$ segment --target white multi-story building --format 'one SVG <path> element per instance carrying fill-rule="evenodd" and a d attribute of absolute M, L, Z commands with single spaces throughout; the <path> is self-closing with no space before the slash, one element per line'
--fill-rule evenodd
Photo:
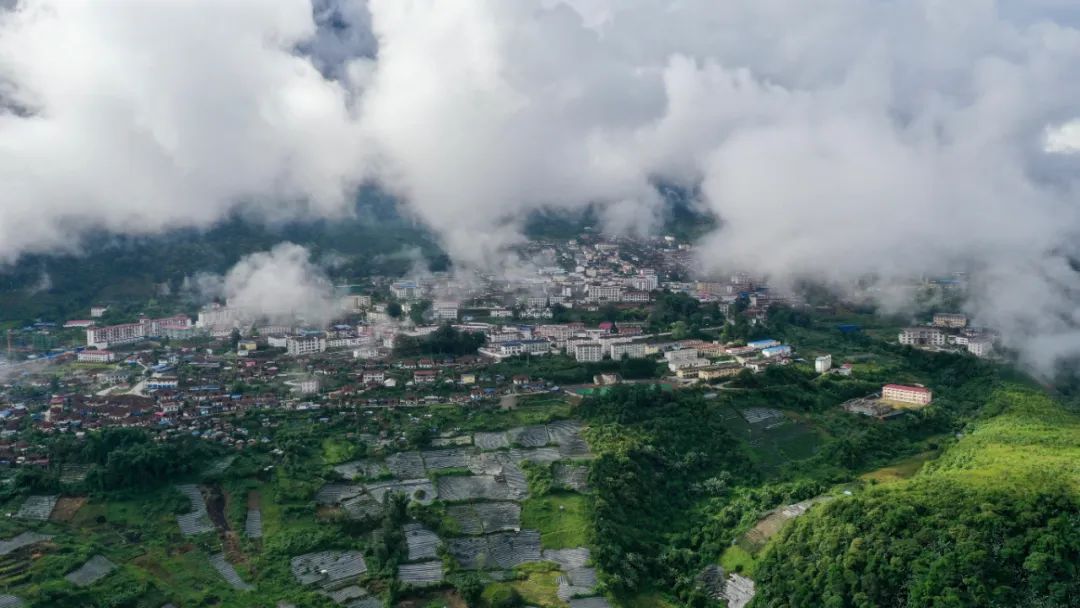
<path fill-rule="evenodd" d="M 829 371 L 832 366 L 832 359 L 831 355 L 825 355 L 815 358 L 815 372 L 820 374 Z"/>
<path fill-rule="evenodd" d="M 90 308 L 90 314 L 91 318 L 99 318 L 103 317 L 108 310 L 108 306 L 94 306 Z"/>
<path fill-rule="evenodd" d="M 457 303 L 449 302 L 436 302 L 432 308 L 433 318 L 437 321 L 457 321 L 459 314 L 459 307 Z"/>
<path fill-rule="evenodd" d="M 603 360 L 603 349 L 602 345 L 596 342 L 581 342 L 573 345 L 575 359 L 579 362 L 598 362 Z"/>
<path fill-rule="evenodd" d="M 993 343 L 991 340 L 983 338 L 976 338 L 974 339 L 969 339 L 966 346 L 968 352 L 978 357 L 985 357 L 990 355 L 993 350 Z"/>
<path fill-rule="evenodd" d="M 918 346 L 944 346 L 946 342 L 946 335 L 941 329 L 933 327 L 924 327 L 918 326 L 903 329 L 898 336 L 900 344 Z"/>
<path fill-rule="evenodd" d="M 692 361 L 698 359 L 698 351 L 693 348 L 681 348 L 683 349 L 671 350 L 664 353 L 664 359 L 670 364 L 677 364 L 683 362 Z"/>
<path fill-rule="evenodd" d="M 77 360 L 81 362 L 102 363 L 110 363 L 115 361 L 115 355 L 113 352 L 106 350 L 85 350 L 77 354 Z"/>
<path fill-rule="evenodd" d="M 146 326 L 141 323 L 128 323 L 116 325 L 99 327 L 91 327 L 86 330 L 87 346 L 101 350 L 105 350 L 113 345 L 125 344 L 137 342 L 146 338 Z"/>
<path fill-rule="evenodd" d="M 621 302 L 636 303 L 646 303 L 651 300 L 651 296 L 649 292 L 645 291 L 625 291 L 621 297 Z"/>
<path fill-rule="evenodd" d="M 617 360 L 621 359 L 624 355 L 630 358 L 644 358 L 646 355 L 645 343 L 636 342 L 631 342 L 627 343 L 610 343 L 610 355 L 612 359 Z"/>
<path fill-rule="evenodd" d="M 354 312 L 365 310 L 371 307 L 372 303 L 372 298 L 370 295 L 356 294 L 351 294 L 343 297 L 342 301 L 345 309 Z"/>
<path fill-rule="evenodd" d="M 630 286 L 635 290 L 648 292 L 657 289 L 659 283 L 657 275 L 654 273 L 652 274 L 640 274 L 630 279 Z"/>
<path fill-rule="evenodd" d="M 623 287 L 619 285 L 589 285 L 587 291 L 587 299 L 594 302 L 611 301 L 620 301 L 622 295 Z"/>
<path fill-rule="evenodd" d="M 396 281 L 390 287 L 390 293 L 396 298 L 402 300 L 410 300 L 420 298 L 420 289 L 418 285 L 415 281 Z"/>
<path fill-rule="evenodd" d="M 902 403 L 907 403 L 915 405 L 926 405 L 932 402 L 932 391 L 924 387 L 889 384 L 883 387 L 882 392 L 882 398 L 886 400 Z"/>
<path fill-rule="evenodd" d="M 289 355 L 294 356 L 299 356 L 324 352 L 327 348 L 327 342 L 325 337 L 320 335 L 312 335 L 308 336 L 289 336 L 286 340 L 286 348 Z"/>

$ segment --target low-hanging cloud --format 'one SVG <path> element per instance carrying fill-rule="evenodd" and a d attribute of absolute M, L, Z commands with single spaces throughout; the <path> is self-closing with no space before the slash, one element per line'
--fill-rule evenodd
<path fill-rule="evenodd" d="M 288 325 L 301 321 L 323 327 L 342 312 L 340 299 L 335 297 L 333 286 L 322 267 L 313 262 L 307 248 L 293 243 L 283 242 L 268 251 L 248 254 L 223 275 L 202 274 L 195 276 L 188 286 L 204 301 L 215 300 L 227 303 L 228 307 L 237 311 L 248 321 Z"/>
<path fill-rule="evenodd" d="M 1030 363 L 1045 369 L 1059 356 L 1080 352 L 1075 309 L 1080 153 L 1080 11 L 1060 0 L 917 0 L 897 3 L 868 0 L 705 0 L 616 2 L 612 0 L 277 0 L 273 2 L 183 3 L 148 6 L 27 0 L 0 16 L 0 260 L 24 253 L 73 246 L 87 229 L 153 233 L 179 225 L 205 226 L 240 208 L 270 218 L 346 213 L 355 186 L 368 181 L 400 196 L 409 211 L 432 228 L 458 264 L 499 267 L 522 236 L 523 220 L 530 211 L 593 208 L 612 231 L 644 232 L 661 222 L 664 203 L 656 184 L 677 184 L 701 193 L 700 205 L 722 219 L 722 228 L 702 241 L 706 267 L 744 267 L 778 277 L 808 277 L 837 282 L 872 273 L 885 282 L 960 269 L 973 274 L 970 310 L 980 322 L 997 326 Z"/>

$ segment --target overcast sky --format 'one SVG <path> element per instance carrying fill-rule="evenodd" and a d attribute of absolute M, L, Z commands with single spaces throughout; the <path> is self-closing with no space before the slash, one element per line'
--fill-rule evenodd
<path fill-rule="evenodd" d="M 238 209 L 264 218 L 325 217 L 346 213 L 357 185 L 372 182 L 398 195 L 410 211 L 433 228 L 458 264 L 489 264 L 522 237 L 519 229 L 528 210 L 599 207 L 607 229 L 647 232 L 662 214 L 656 181 L 700 187 L 703 207 L 723 218 L 723 228 L 702 243 L 706 264 L 841 280 L 872 272 L 887 278 L 967 267 L 982 269 L 972 313 L 995 325 L 1038 366 L 1080 349 L 1075 293 L 1080 284 L 1069 264 L 1080 230 L 1080 8 L 1067 0 L 682 0 L 349 0 L 111 1 L 31 0 L 0 13 L 0 260 L 13 261 L 22 253 L 76 248 L 89 229 L 148 234 L 180 226 L 207 226 Z"/>

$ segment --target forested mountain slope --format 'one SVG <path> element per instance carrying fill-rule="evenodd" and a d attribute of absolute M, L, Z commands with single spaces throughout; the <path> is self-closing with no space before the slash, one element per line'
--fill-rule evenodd
<path fill-rule="evenodd" d="M 1080 606 L 1080 416 L 1061 408 L 1050 397 L 1032 389 L 1013 387 L 996 390 L 988 409 L 999 413 L 972 424 L 969 433 L 910 481 L 883 486 L 825 504 L 788 526 L 768 550 L 756 572 L 759 592 L 755 607 L 958 607 L 962 606 L 1057 607 Z"/>

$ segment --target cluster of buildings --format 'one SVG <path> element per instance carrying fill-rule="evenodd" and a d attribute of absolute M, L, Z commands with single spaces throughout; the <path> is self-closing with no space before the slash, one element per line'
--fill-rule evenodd
<path fill-rule="evenodd" d="M 953 351 L 962 350 L 979 357 L 990 357 L 994 350 L 994 333 L 990 330 L 970 326 L 966 315 L 955 313 L 935 313 L 930 324 L 908 327 L 901 330 L 898 336 L 900 344 L 931 350 Z"/>

